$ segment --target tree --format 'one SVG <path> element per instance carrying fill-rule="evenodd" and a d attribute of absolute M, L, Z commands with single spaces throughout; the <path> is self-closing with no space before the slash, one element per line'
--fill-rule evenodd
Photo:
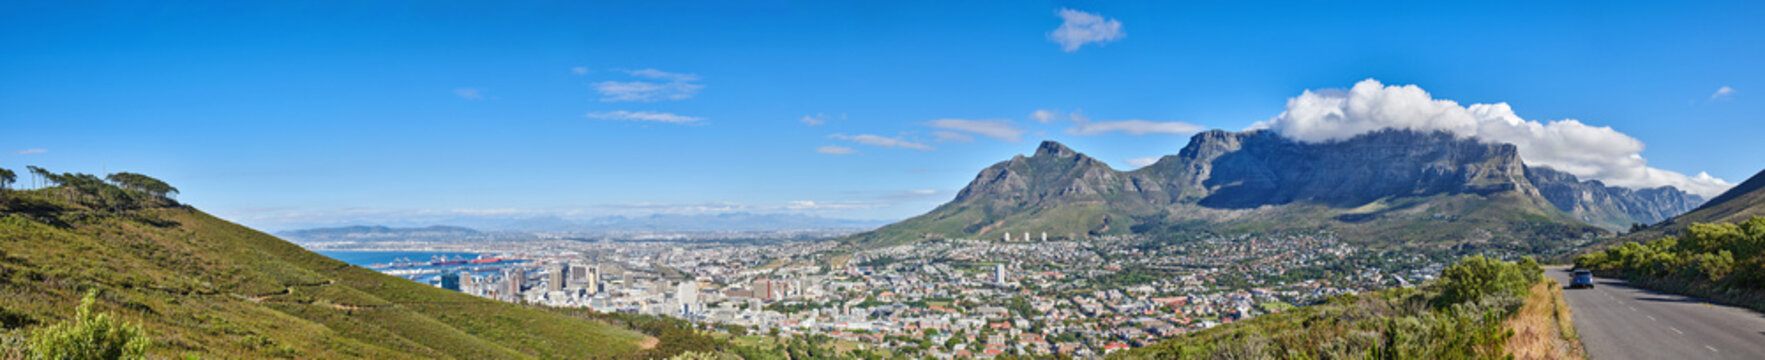
<path fill-rule="evenodd" d="M 5 193 L 8 186 L 17 180 L 16 173 L 9 169 L 0 168 L 0 202 L 5 201 Z"/>
<path fill-rule="evenodd" d="M 168 194 L 177 194 L 178 190 L 161 180 L 137 173 L 122 172 L 107 175 L 105 179 L 123 188 L 145 192 L 161 198 L 169 198 Z"/>
<path fill-rule="evenodd" d="M 54 178 L 54 174 L 42 168 L 34 166 L 27 166 L 27 169 L 36 176 L 38 182 L 37 186 L 42 187 L 48 184 L 48 182 Z"/>
<path fill-rule="evenodd" d="M 35 330 L 30 336 L 30 351 L 33 359 L 143 359 L 150 340 L 139 325 L 112 317 L 107 314 L 93 312 L 97 291 L 87 292 L 78 308 L 76 318 L 69 322 Z"/>

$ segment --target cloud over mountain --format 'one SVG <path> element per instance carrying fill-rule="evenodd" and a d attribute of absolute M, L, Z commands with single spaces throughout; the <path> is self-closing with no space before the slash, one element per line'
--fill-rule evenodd
<path fill-rule="evenodd" d="M 1449 132 L 1461 137 L 1473 137 L 1486 141 L 1514 144 L 1527 164 L 1547 166 L 1586 179 L 1597 179 L 1611 185 L 1634 188 L 1669 186 L 1706 197 L 1714 196 L 1734 185 L 1704 173 L 1693 176 L 1647 166 L 1647 161 L 1639 154 L 1645 147 L 1641 141 L 1608 127 L 1588 125 L 1573 119 L 1540 122 L 1520 118 L 1507 103 L 1461 105 L 1455 101 L 1433 98 L 1428 92 L 1414 85 L 1387 86 L 1372 78 L 1360 82 L 1347 91 L 1332 89 L 1306 92 L 1288 100 L 1285 111 L 1268 121 L 1255 124 L 1253 128 L 1269 128 L 1289 138 L 1315 143 L 1341 140 L 1380 129 L 1400 129 Z"/>

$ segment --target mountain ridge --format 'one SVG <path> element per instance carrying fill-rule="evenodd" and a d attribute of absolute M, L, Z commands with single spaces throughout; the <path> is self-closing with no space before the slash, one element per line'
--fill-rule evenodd
<path fill-rule="evenodd" d="M 861 246 L 889 245 L 939 237 L 1001 238 L 1006 233 L 1049 233 L 1051 238 L 1079 238 L 1085 236 L 1199 228 L 1216 231 L 1336 231 L 1367 237 L 1386 237 L 1397 243 L 1434 243 L 1443 247 L 1491 245 L 1533 252 L 1567 246 L 1570 240 L 1608 232 L 1617 222 L 1607 221 L 1601 230 L 1561 208 L 1602 211 L 1630 216 L 1634 212 L 1601 203 L 1559 205 L 1546 198 L 1569 189 L 1598 189 L 1607 195 L 1629 195 L 1597 183 L 1585 184 L 1572 177 L 1542 178 L 1555 170 L 1525 166 L 1513 144 L 1487 143 L 1442 132 L 1381 130 L 1338 141 L 1305 144 L 1266 130 L 1235 132 L 1213 130 L 1196 134 L 1177 154 L 1164 156 L 1151 165 L 1129 171 L 1117 171 L 1088 156 L 1053 141 L 1042 142 L 1031 156 L 1018 155 L 981 170 L 956 198 L 923 215 L 841 239 L 847 244 Z M 1552 192 L 1542 191 L 1532 183 L 1534 178 L 1551 185 Z M 1661 191 L 1648 193 L 1670 198 L 1687 194 Z M 1542 235 L 1551 238 L 1546 246 L 1528 239 Z M 1671 210 L 1635 212 L 1650 215 Z M 1655 203 L 1682 204 L 1693 200 Z M 1574 180 L 1575 186 L 1558 183 Z"/>
<path fill-rule="evenodd" d="M 1680 236 L 1685 228 L 1695 223 L 1737 223 L 1756 216 L 1765 216 L 1765 170 L 1762 170 L 1738 185 L 1704 203 L 1692 211 L 1651 224 L 1641 229 L 1587 248 L 1595 249 L 1628 241 L 1645 242 L 1666 236 Z"/>

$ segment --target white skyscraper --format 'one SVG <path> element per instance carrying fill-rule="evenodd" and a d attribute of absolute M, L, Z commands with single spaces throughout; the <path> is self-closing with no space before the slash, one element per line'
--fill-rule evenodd
<path fill-rule="evenodd" d="M 1043 232 L 1039 235 L 1041 235 L 1041 240 L 1042 242 L 1046 242 L 1047 240 L 1047 233 L 1045 232 Z"/>
<path fill-rule="evenodd" d="M 1002 284 L 1006 282 L 1005 268 L 1005 264 L 995 264 L 995 282 Z"/>
<path fill-rule="evenodd" d="M 698 298 L 698 285 L 696 281 L 692 280 L 681 281 L 677 286 L 677 300 L 682 306 L 682 313 L 691 313 L 697 302 Z"/>

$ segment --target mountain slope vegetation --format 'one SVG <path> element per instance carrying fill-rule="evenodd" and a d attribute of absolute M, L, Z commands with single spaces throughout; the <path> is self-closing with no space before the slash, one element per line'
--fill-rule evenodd
<path fill-rule="evenodd" d="M 84 293 L 97 293 L 96 309 L 143 326 L 152 341 L 147 354 L 157 357 L 273 358 L 478 359 L 570 358 L 612 358 L 645 356 L 639 344 L 647 336 L 637 331 L 552 310 L 493 301 L 412 282 L 334 260 L 260 232 L 210 216 L 158 194 L 111 185 L 88 175 L 57 175 L 57 186 L 25 191 L 7 191 L 0 203 L 0 318 L 8 345 L 34 330 L 69 320 Z"/>

